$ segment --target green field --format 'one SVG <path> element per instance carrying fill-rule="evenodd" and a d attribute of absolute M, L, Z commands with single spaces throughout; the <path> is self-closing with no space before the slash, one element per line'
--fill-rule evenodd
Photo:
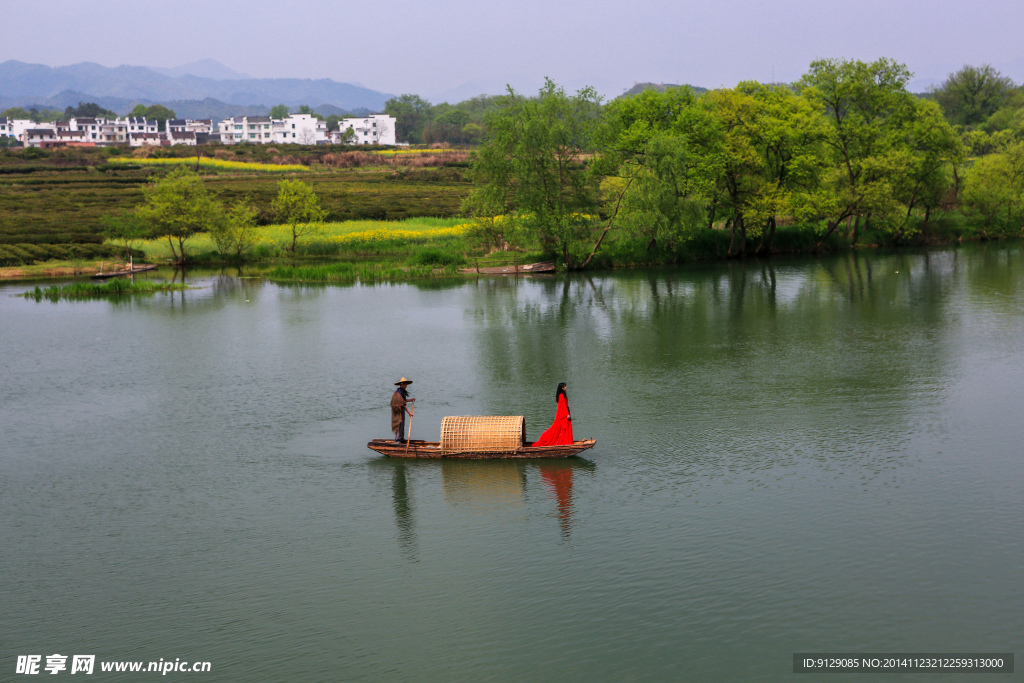
<path fill-rule="evenodd" d="M 421 248 L 444 248 L 448 250 L 467 250 L 464 241 L 472 225 L 463 218 L 435 218 L 420 217 L 394 221 L 355 220 L 325 223 L 317 228 L 315 233 L 301 238 L 295 256 L 382 256 L 411 253 Z M 288 255 L 291 242 L 290 227 L 283 225 L 269 225 L 258 228 L 251 256 L 258 259 L 265 259 Z M 170 259 L 172 255 L 166 239 L 151 239 L 140 244 L 138 248 L 150 259 Z M 189 252 L 199 257 L 216 251 L 216 246 L 210 235 L 204 233 L 191 238 L 188 243 Z"/>
<path fill-rule="evenodd" d="M 152 178 L 162 176 L 174 166 L 111 163 L 125 154 L 123 149 L 15 150 L 0 150 L 0 266 L 22 265 L 49 259 L 95 259 L 115 257 L 117 251 L 102 241 L 103 216 L 134 208 L 143 201 L 142 189 Z M 259 208 L 261 225 L 274 222 L 269 207 L 277 193 L 277 183 L 284 177 L 299 177 L 313 188 L 327 214 L 326 221 L 370 220 L 391 221 L 423 216 L 455 217 L 470 188 L 458 161 L 448 162 L 436 155 L 429 158 L 456 165 L 438 167 L 392 164 L 386 156 L 369 152 L 335 152 L 314 148 L 301 148 L 282 155 L 278 150 L 247 145 L 237 151 L 215 148 L 220 157 L 229 156 L 248 163 L 302 164 L 311 170 L 277 173 L 229 167 L 202 171 L 207 188 L 226 204 L 246 198 Z M 405 155 L 402 160 L 422 161 L 422 155 Z"/>

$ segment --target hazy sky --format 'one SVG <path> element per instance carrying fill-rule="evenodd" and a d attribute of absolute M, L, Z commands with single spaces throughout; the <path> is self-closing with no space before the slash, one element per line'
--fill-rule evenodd
<path fill-rule="evenodd" d="M 686 83 L 708 87 L 730 86 L 743 79 L 788 81 L 799 77 L 814 58 L 837 57 L 871 60 L 884 55 L 903 62 L 920 78 L 940 79 L 963 64 L 991 63 L 1018 82 L 1024 81 L 1024 0 L 635 0 L 433 0 L 364 0 L 232 1 L 48 0 L 42 4 L 1 0 L 0 59 L 61 66 L 89 60 L 106 66 L 129 65 L 172 67 L 210 57 L 235 70 L 257 77 L 329 78 L 392 93 L 410 92 L 431 96 L 473 81 L 514 80 L 522 89 L 546 76 L 571 89 L 590 84 L 611 97 L 642 81 Z"/>

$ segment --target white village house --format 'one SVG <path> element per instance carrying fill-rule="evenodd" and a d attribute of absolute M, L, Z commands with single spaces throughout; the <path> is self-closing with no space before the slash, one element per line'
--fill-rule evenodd
<path fill-rule="evenodd" d="M 293 114 L 283 119 L 273 119 L 268 116 L 250 116 L 232 117 L 219 122 L 216 134 L 212 120 L 172 119 L 167 121 L 166 132 L 159 131 L 159 121 L 138 117 L 108 119 L 100 117 L 83 117 L 47 123 L 0 118 L 0 137 L 14 137 L 25 146 L 46 147 L 74 144 L 92 146 L 127 145 L 133 147 L 150 145 L 159 146 L 183 144 L 194 145 L 216 140 L 224 144 L 296 144 L 309 145 L 326 144 L 395 145 L 395 118 L 386 114 L 374 114 L 360 118 L 348 118 L 339 120 L 339 130 L 329 133 L 325 122 L 309 114 Z M 343 135 L 351 128 L 351 138 L 343 141 Z"/>
<path fill-rule="evenodd" d="M 339 145 L 342 141 L 342 137 L 347 129 L 352 128 L 355 137 L 348 144 L 370 145 L 374 144 L 383 145 L 396 145 L 395 128 L 396 118 L 386 114 L 373 114 L 367 117 L 359 118 L 347 118 L 339 120 L 339 129 L 332 136 L 331 142 Z"/>
<path fill-rule="evenodd" d="M 284 119 L 272 119 L 268 116 L 245 116 L 226 119 L 219 123 L 220 141 L 224 144 L 251 143 L 251 144 L 288 143 L 308 145 L 325 144 L 329 141 L 326 123 L 309 114 L 293 114 Z"/>

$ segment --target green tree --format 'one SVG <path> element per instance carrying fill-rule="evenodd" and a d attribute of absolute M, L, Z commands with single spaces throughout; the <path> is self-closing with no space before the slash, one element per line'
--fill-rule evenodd
<path fill-rule="evenodd" d="M 325 118 L 318 113 L 314 111 L 314 109 L 308 105 L 305 104 L 301 105 L 296 113 L 302 115 L 308 115 L 313 117 L 319 120 L 323 120 Z"/>
<path fill-rule="evenodd" d="M 787 86 L 765 85 L 755 82 L 743 82 L 735 88 L 712 91 L 702 97 L 701 104 L 713 116 L 721 137 L 716 141 L 720 146 L 708 149 L 716 163 L 708 165 L 709 170 L 717 167 L 716 192 L 712 194 L 712 212 L 727 211 L 730 236 L 729 255 L 746 253 L 748 237 L 761 237 L 756 252 L 771 252 L 778 215 L 789 215 L 803 219 L 809 192 L 816 190 L 824 161 L 822 152 L 823 122 L 818 110 L 805 99 L 798 96 Z"/>
<path fill-rule="evenodd" d="M 73 118 L 91 117 L 116 118 L 117 114 L 110 110 L 106 109 L 95 103 L 87 103 L 79 102 L 77 107 L 67 107 L 64 113 L 64 117 L 68 119 Z"/>
<path fill-rule="evenodd" d="M 470 113 L 460 109 L 450 108 L 426 124 L 423 134 L 423 138 L 425 143 L 445 142 L 457 144 L 465 142 L 463 130 L 471 122 Z"/>
<path fill-rule="evenodd" d="M 192 170 L 185 167 L 178 167 L 164 177 L 153 181 L 143 189 L 145 203 L 137 208 L 138 215 L 150 229 L 152 235 L 159 237 L 166 236 L 176 263 L 184 264 L 188 262 L 187 241 L 197 233 L 216 230 L 220 222 L 224 220 L 224 209 L 209 193 L 203 185 L 201 178 Z"/>
<path fill-rule="evenodd" d="M 600 99 L 593 89 L 587 87 L 571 97 L 548 79 L 536 98 L 527 98 L 517 94 L 510 88 L 501 108 L 487 117 L 488 136 L 475 155 L 471 173 L 478 186 L 467 200 L 466 207 L 475 215 L 486 219 L 502 215 L 511 227 L 538 241 L 548 253 L 560 255 L 566 265 L 572 268 L 573 260 L 570 249 L 575 241 L 587 235 L 599 207 L 597 182 L 586 166 L 585 158 L 591 152 L 600 110 Z"/>
<path fill-rule="evenodd" d="M 219 221 L 211 230 L 211 235 L 220 253 L 233 255 L 237 260 L 242 260 L 255 244 L 258 237 L 257 212 L 248 199 L 233 204 L 227 212 L 225 220 Z"/>
<path fill-rule="evenodd" d="M 12 107 L 0 112 L 0 116 L 10 119 L 19 119 L 23 120 L 30 119 L 31 115 L 29 111 L 22 107 Z"/>
<path fill-rule="evenodd" d="M 431 104 L 415 94 L 405 94 L 388 100 L 385 105 L 385 113 L 396 118 L 396 140 L 415 144 L 422 143 L 424 127 L 431 117 Z"/>
<path fill-rule="evenodd" d="M 101 219 L 104 226 L 102 233 L 105 238 L 124 247 L 126 263 L 131 260 L 131 251 L 134 245 L 138 244 L 149 236 L 149 232 L 145 223 L 138 213 L 123 211 L 119 214 L 108 214 Z"/>
<path fill-rule="evenodd" d="M 341 144 L 353 144 L 356 140 L 357 136 L 352 126 L 348 126 L 345 130 L 341 132 L 340 140 Z"/>
<path fill-rule="evenodd" d="M 971 210 L 981 215 L 987 229 L 1008 230 L 1020 234 L 1024 225 L 1024 141 L 1007 144 L 1001 151 L 981 158 L 969 169 L 965 182 L 963 201 Z"/>
<path fill-rule="evenodd" d="M 283 104 L 273 106 L 269 112 L 269 116 L 274 119 L 284 119 L 288 117 L 290 113 L 289 108 Z"/>
<path fill-rule="evenodd" d="M 829 169 L 823 174 L 820 188 L 810 200 L 816 211 L 827 222 L 818 247 L 845 222 L 849 226 L 845 235 L 855 240 L 862 221 L 876 220 L 883 225 L 899 215 L 899 203 L 894 196 L 893 183 L 902 171 L 900 155 L 893 153 L 905 147 L 904 128 L 912 122 L 917 111 L 914 105 L 915 98 L 905 88 L 911 74 L 904 65 L 883 58 L 871 63 L 854 60 L 819 60 L 812 63 L 809 71 L 798 83 L 799 92 L 823 113 L 826 121 L 824 140 L 829 154 Z"/>
<path fill-rule="evenodd" d="M 666 89 L 660 92 L 652 89 L 616 99 L 605 108 L 597 139 L 602 152 L 593 165 L 594 174 L 605 177 L 601 188 L 608 217 L 600 242 L 616 223 L 629 235 L 648 242 L 648 250 L 660 243 L 668 247 L 704 226 L 707 218 L 707 207 L 720 171 L 720 130 L 709 109 L 698 106 L 693 91 L 686 87 Z"/>
<path fill-rule="evenodd" d="M 163 105 L 155 104 L 148 107 L 142 104 L 137 104 L 128 115 L 130 116 L 151 119 L 158 121 L 160 130 L 166 130 L 166 121 L 172 119 L 176 118 L 176 113 Z"/>
<path fill-rule="evenodd" d="M 893 153 L 901 170 L 893 176 L 892 187 L 896 199 L 907 208 L 903 225 L 896 224 L 893 236 L 898 239 L 916 231 L 916 225 L 910 221 L 914 210 L 922 206 L 925 210 L 923 221 L 927 223 L 933 210 L 938 207 L 954 185 L 954 177 L 965 156 L 965 149 L 960 137 L 944 117 L 939 107 L 935 102 L 924 100 L 914 100 L 915 111 L 911 120 L 903 129 L 903 145 Z"/>
<path fill-rule="evenodd" d="M 1012 79 L 1005 77 L 990 65 L 985 64 L 979 67 L 966 65 L 956 72 L 949 75 L 942 85 L 933 91 L 933 95 L 950 122 L 956 125 L 975 126 L 983 123 L 1002 106 L 1010 95 L 1014 87 Z"/>
<path fill-rule="evenodd" d="M 281 222 L 289 226 L 292 237 L 290 250 L 294 256 L 299 239 L 304 236 L 317 232 L 326 212 L 320 207 L 319 198 L 307 184 L 299 180 L 284 180 L 279 183 L 279 192 L 271 207 Z"/>
<path fill-rule="evenodd" d="M 1010 131 L 1019 138 L 1024 139 L 1024 87 L 1019 87 L 1010 93 L 1000 108 L 990 116 L 983 126 L 986 131 L 993 133 L 1004 130 Z"/>

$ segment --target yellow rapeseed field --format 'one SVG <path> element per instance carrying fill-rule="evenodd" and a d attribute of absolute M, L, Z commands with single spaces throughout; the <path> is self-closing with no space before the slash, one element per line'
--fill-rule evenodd
<path fill-rule="evenodd" d="M 299 253 L 330 254 L 360 246 L 372 246 L 376 243 L 392 243 L 418 245 L 440 240 L 454 239 L 464 236 L 473 225 L 461 218 L 413 218 L 402 221 L 374 221 L 368 220 L 335 222 L 322 224 L 318 230 L 302 238 L 299 244 Z M 268 248 L 272 252 L 281 252 L 291 245 L 291 228 L 287 225 L 271 225 L 258 228 L 253 249 Z M 139 247 L 151 258 L 167 258 L 171 257 L 166 238 L 146 240 Z M 202 233 L 189 239 L 188 250 L 195 255 L 214 251 L 216 246 L 208 234 Z"/>
<path fill-rule="evenodd" d="M 271 164 L 225 160 L 205 157 L 177 158 L 149 158 L 115 157 L 110 160 L 111 163 L 120 163 L 144 165 L 183 165 L 195 167 L 197 163 L 200 167 L 210 169 L 273 172 L 291 172 L 296 171 L 301 172 L 310 171 L 309 167 L 299 164 Z"/>

